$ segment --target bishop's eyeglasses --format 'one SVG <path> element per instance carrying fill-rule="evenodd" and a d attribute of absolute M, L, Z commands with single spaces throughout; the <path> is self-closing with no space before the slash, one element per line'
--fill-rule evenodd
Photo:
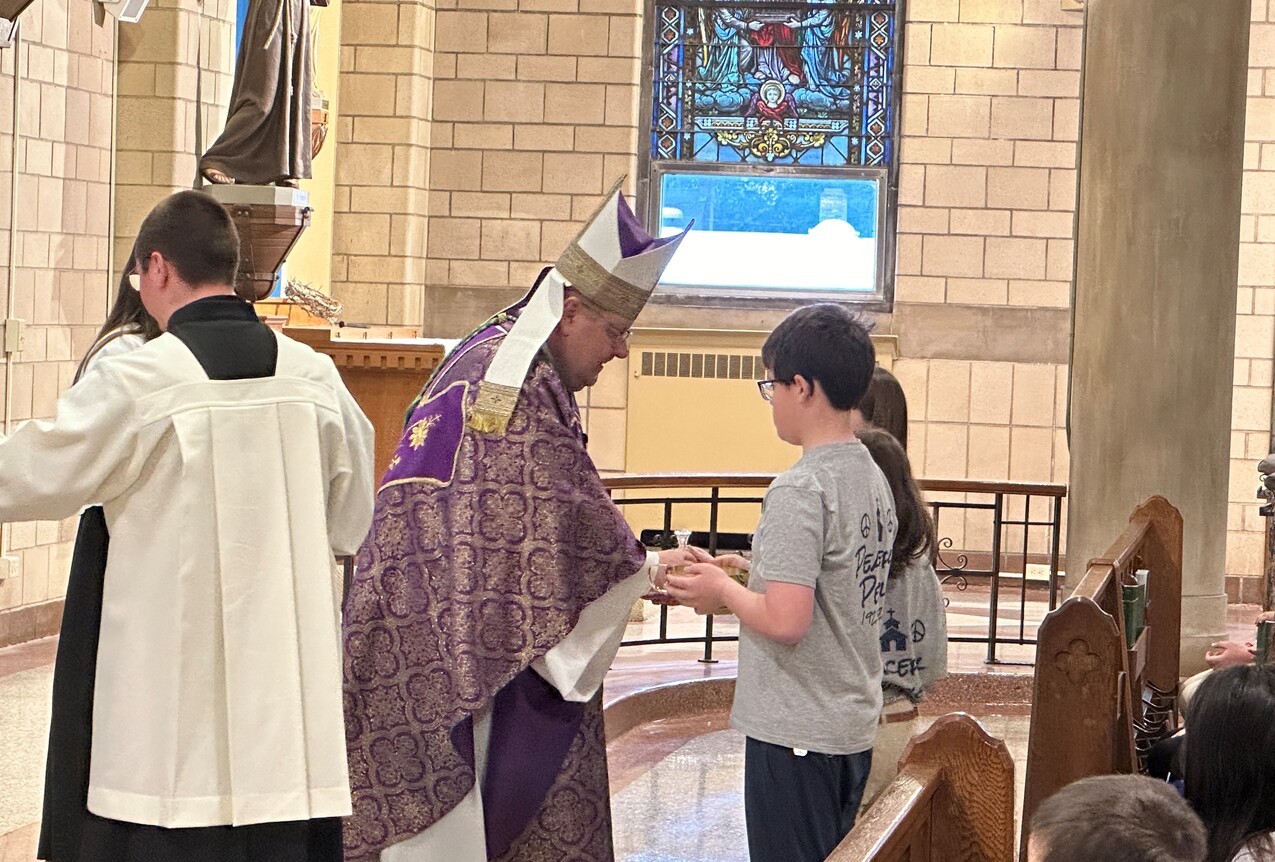
<path fill-rule="evenodd" d="M 632 328 L 626 328 L 621 330 L 614 324 L 604 321 L 604 329 L 611 342 L 616 345 L 627 344 L 632 334 Z"/>

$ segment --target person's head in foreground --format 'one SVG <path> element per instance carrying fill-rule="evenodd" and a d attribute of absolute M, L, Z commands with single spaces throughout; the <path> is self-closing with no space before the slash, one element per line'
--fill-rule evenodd
<path fill-rule="evenodd" d="M 857 315 L 839 304 L 823 303 L 801 308 L 793 312 L 774 329 L 762 346 L 762 360 L 770 378 L 759 382 L 763 396 L 772 404 L 772 414 L 778 436 L 786 442 L 801 446 L 817 440 L 822 426 L 843 421 L 856 409 L 868 388 L 875 363 L 875 354 L 868 329 Z"/>
<path fill-rule="evenodd" d="M 1066 786 L 1041 804 L 1032 818 L 1026 862 L 1200 862 L 1205 858 L 1206 842 L 1205 831 L 1200 819 L 1170 785 L 1149 777 L 1137 775 L 1106 775 L 1081 779 Z"/>
<path fill-rule="evenodd" d="M 1186 717 L 1188 733 L 1185 749 L 1185 795 L 1203 821 L 1208 832 L 1208 862 L 1227 862 L 1232 859 L 1275 859 L 1275 844 L 1270 834 L 1275 828 L 1275 665 L 1244 664 L 1215 671 L 1201 683 L 1190 702 Z"/>

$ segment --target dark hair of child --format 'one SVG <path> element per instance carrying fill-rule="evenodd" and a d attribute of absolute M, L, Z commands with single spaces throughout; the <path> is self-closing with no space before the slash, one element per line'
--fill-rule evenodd
<path fill-rule="evenodd" d="M 1188 705 L 1186 720 L 1189 734 L 1185 743 L 1185 795 L 1202 820 L 1208 832 L 1208 852 L 1204 862 L 1226 862 L 1246 845 L 1255 858 L 1266 859 L 1275 855 L 1275 845 L 1269 833 L 1275 830 L 1275 665 L 1243 664 L 1212 672 L 1201 684 Z"/>
<path fill-rule="evenodd" d="M 764 365 L 778 382 L 791 383 L 798 374 L 812 384 L 817 380 L 832 407 L 841 411 L 848 411 L 858 406 L 868 388 L 875 363 L 875 350 L 870 338 L 869 327 L 858 314 L 836 304 L 822 303 L 800 308 L 790 314 L 771 333 L 761 348 Z"/>
<path fill-rule="evenodd" d="M 867 421 L 873 426 L 891 433 L 906 451 L 907 445 L 908 418 L 906 399 L 901 385 L 892 373 L 878 365 L 874 370 L 869 388 L 861 400 L 859 408 Z"/>
<path fill-rule="evenodd" d="M 898 525 L 891 565 L 890 578 L 902 575 L 913 560 L 926 556 L 933 557 L 937 549 L 933 522 L 927 505 L 914 478 L 907 454 L 900 443 L 888 432 L 878 429 L 865 429 L 857 435 L 884 474 L 893 494 Z"/>

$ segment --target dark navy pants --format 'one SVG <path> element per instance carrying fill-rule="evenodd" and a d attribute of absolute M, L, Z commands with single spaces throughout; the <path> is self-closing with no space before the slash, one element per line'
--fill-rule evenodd
<path fill-rule="evenodd" d="M 744 796 L 750 862 L 822 862 L 853 827 L 871 766 L 872 750 L 846 755 L 831 755 L 812 752 L 798 756 L 792 749 L 746 738 Z"/>

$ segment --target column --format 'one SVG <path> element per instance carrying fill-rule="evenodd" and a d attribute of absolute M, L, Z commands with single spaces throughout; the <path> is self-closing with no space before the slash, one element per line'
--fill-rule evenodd
<path fill-rule="evenodd" d="M 1132 507 L 1151 494 L 1162 494 L 1181 510 L 1185 523 L 1182 617 L 1182 661 L 1185 671 L 1203 667 L 1202 652 L 1225 631 L 1224 571 L 1239 232 L 1250 0 L 1088 0 L 1084 61 L 1069 423 L 1071 452 L 1068 548 L 1068 578 L 1076 584 L 1090 558 L 1101 555 L 1120 532 Z"/>

